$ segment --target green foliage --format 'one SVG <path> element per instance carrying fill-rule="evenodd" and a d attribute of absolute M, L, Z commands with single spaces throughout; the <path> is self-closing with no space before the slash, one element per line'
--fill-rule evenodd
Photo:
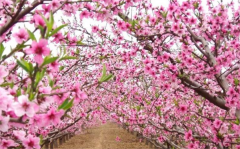
<path fill-rule="evenodd" d="M 27 72 L 30 74 L 33 72 L 33 67 L 32 63 L 28 63 L 28 62 L 22 59 L 23 60 L 17 60 L 17 64 Z"/>
<path fill-rule="evenodd" d="M 138 112 L 141 110 L 141 106 L 137 106 L 136 108 Z"/>
<path fill-rule="evenodd" d="M 57 60 L 59 58 L 57 57 L 52 57 L 49 56 L 45 57 L 43 62 L 42 65 L 43 66 L 51 63 Z"/>
<path fill-rule="evenodd" d="M 36 88 L 38 84 L 42 79 L 43 78 L 46 71 L 46 68 L 45 68 L 40 72 L 39 70 L 36 75 L 34 87 Z"/>
<path fill-rule="evenodd" d="M 3 43 L 1 43 L 0 46 L 0 60 L 2 57 L 2 55 L 5 49 L 3 45 Z"/>
<path fill-rule="evenodd" d="M 45 23 L 47 27 L 46 38 L 48 38 L 54 35 L 59 31 L 66 26 L 68 25 L 66 24 L 62 25 L 53 30 L 54 21 L 54 17 L 52 12 L 50 12 L 50 15 L 48 19 L 47 19 L 42 15 L 41 15 L 44 20 Z M 43 31 L 43 28 L 40 27 L 40 30 Z"/>
<path fill-rule="evenodd" d="M 63 109 L 63 110 L 67 110 L 71 108 L 73 105 L 73 100 L 75 99 L 73 99 L 69 101 L 68 97 L 58 108 L 58 110 Z"/>
<path fill-rule="evenodd" d="M 27 29 L 28 35 L 29 33 L 29 38 L 33 40 L 34 41 L 36 41 L 36 37 L 35 37 L 34 33 Z"/>
<path fill-rule="evenodd" d="M 62 71 L 65 67 L 64 66 L 60 66 L 59 70 Z"/>
<path fill-rule="evenodd" d="M 104 63 L 102 71 L 102 75 L 100 79 L 99 78 L 99 83 L 107 82 L 109 80 L 114 77 L 114 75 L 110 73 L 110 74 L 107 75 L 106 72 L 106 67 Z"/>
<path fill-rule="evenodd" d="M 236 78 L 234 78 L 234 82 L 235 86 L 238 86 L 239 84 L 239 80 Z"/>
<path fill-rule="evenodd" d="M 199 3 L 197 2 L 195 2 L 193 3 L 194 9 L 197 9 L 199 7 Z"/>
<path fill-rule="evenodd" d="M 63 28 L 67 26 L 67 24 L 63 24 L 65 25 L 62 25 L 58 27 L 54 30 L 50 32 L 48 36 L 50 37 L 54 35 Z"/>
<path fill-rule="evenodd" d="M 167 11 L 165 12 L 161 12 L 162 17 L 166 19 L 168 12 Z"/>
<path fill-rule="evenodd" d="M 72 59 L 77 59 L 79 58 L 72 56 L 67 56 L 69 55 L 65 56 L 59 59 L 59 61 Z"/>
<path fill-rule="evenodd" d="M 234 123 L 237 125 L 239 125 L 240 123 L 240 121 L 237 117 L 236 120 Z"/>

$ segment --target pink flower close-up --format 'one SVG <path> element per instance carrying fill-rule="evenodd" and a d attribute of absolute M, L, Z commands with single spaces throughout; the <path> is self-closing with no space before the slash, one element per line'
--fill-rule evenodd
<path fill-rule="evenodd" d="M 26 133 L 25 131 L 21 130 L 14 130 L 13 133 L 14 137 L 18 140 L 24 141 L 23 140 L 25 139 Z"/>
<path fill-rule="evenodd" d="M 189 131 L 185 133 L 184 139 L 187 141 L 189 141 L 193 139 L 192 134 L 192 130 L 189 130 Z"/>
<path fill-rule="evenodd" d="M 26 148 L 24 149 L 40 149 L 41 148 L 39 144 L 40 138 L 39 137 L 35 137 L 32 135 L 28 135 L 26 139 L 22 142 L 24 147 Z"/>
<path fill-rule="evenodd" d="M 33 41 L 31 47 L 32 48 L 26 49 L 26 53 L 28 54 L 32 54 L 36 55 L 34 57 L 35 63 L 36 61 L 39 65 L 42 64 L 43 60 L 43 56 L 48 56 L 50 53 L 50 49 L 46 46 L 48 45 L 48 41 L 45 39 L 40 39 L 39 42 L 37 42 Z"/>
<path fill-rule="evenodd" d="M 46 25 L 43 18 L 41 17 L 43 16 L 41 16 L 37 14 L 35 16 L 34 14 L 33 21 L 36 26 L 40 26 L 39 25 L 43 27 Z"/>
<path fill-rule="evenodd" d="M 17 146 L 17 142 L 16 144 L 13 140 L 7 139 L 9 140 L 4 139 L 0 141 L 0 148 L 3 149 L 8 149 L 8 148 Z"/>
<path fill-rule="evenodd" d="M 56 125 L 60 122 L 60 118 L 63 116 L 64 112 L 63 110 L 58 111 L 57 112 L 55 108 L 51 108 L 47 113 L 48 114 L 44 114 L 42 120 L 44 120 L 46 125 L 47 125 L 51 124 Z"/>
<path fill-rule="evenodd" d="M 23 28 L 21 28 L 18 32 L 14 33 L 13 36 L 17 42 L 18 43 L 20 44 L 28 39 L 29 37 L 27 30 Z"/>
<path fill-rule="evenodd" d="M 29 117 L 33 117 L 36 111 L 35 112 L 35 107 L 34 103 L 29 101 L 28 97 L 24 95 L 22 95 L 18 97 L 18 102 L 16 102 L 13 104 L 13 108 L 16 115 L 18 116 L 22 116 L 26 114 Z"/>

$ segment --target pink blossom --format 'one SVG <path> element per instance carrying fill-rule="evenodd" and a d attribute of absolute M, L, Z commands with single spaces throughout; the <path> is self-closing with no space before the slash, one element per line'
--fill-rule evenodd
<path fill-rule="evenodd" d="M 57 43 L 61 42 L 64 38 L 64 37 L 61 32 L 59 32 L 53 35 L 54 38 L 53 41 Z"/>
<path fill-rule="evenodd" d="M 57 61 L 53 61 L 55 62 L 52 62 L 49 66 L 51 72 L 55 72 L 59 70 L 59 63 Z"/>
<path fill-rule="evenodd" d="M 188 149 L 197 149 L 199 147 L 195 147 L 197 146 L 193 143 L 189 143 L 188 145 Z"/>
<path fill-rule="evenodd" d="M 51 9 L 51 5 L 47 5 L 43 4 L 42 6 L 44 13 L 44 14 L 49 13 Z"/>
<path fill-rule="evenodd" d="M 117 143 L 118 142 L 121 140 L 119 136 L 117 136 L 116 139 Z"/>
<path fill-rule="evenodd" d="M 40 26 L 44 27 L 45 25 L 45 23 L 42 17 L 43 16 L 38 15 L 34 15 L 33 20 L 35 25 L 37 26 L 41 25 Z"/>
<path fill-rule="evenodd" d="M 53 1 L 49 4 L 51 5 L 53 10 L 56 10 L 60 5 L 60 1 L 58 0 L 51 0 Z"/>
<path fill-rule="evenodd" d="M 8 106 L 7 106 L 9 101 L 12 102 L 13 101 L 13 97 L 9 95 L 9 92 L 4 89 L 0 87 L 0 94 L 1 92 L 0 97 L 0 113 L 2 110 L 7 111 Z"/>
<path fill-rule="evenodd" d="M 72 91 L 75 92 L 75 100 L 73 101 L 78 102 L 80 100 L 84 100 L 88 98 L 87 94 L 84 92 L 80 90 L 80 85 L 81 84 L 77 83 Z"/>
<path fill-rule="evenodd" d="M 221 125 L 222 123 L 222 121 L 218 119 L 214 119 L 216 120 L 213 122 L 214 127 L 218 129 Z"/>
<path fill-rule="evenodd" d="M 189 24 L 194 25 L 196 24 L 197 20 L 196 19 L 192 17 L 192 18 L 189 19 Z"/>
<path fill-rule="evenodd" d="M 25 140 L 24 139 L 22 143 L 25 148 L 26 149 L 40 149 L 41 148 L 39 142 L 40 144 L 40 139 L 37 137 L 31 136 L 33 135 L 28 135 L 28 136 Z"/>
<path fill-rule="evenodd" d="M 29 38 L 28 31 L 27 33 L 26 29 L 22 28 L 19 30 L 18 31 L 18 32 L 13 34 L 13 36 L 17 42 L 18 43 L 20 44 L 25 41 Z"/>
<path fill-rule="evenodd" d="M 60 103 L 61 103 L 66 99 L 69 97 L 69 93 L 64 93 L 56 95 L 53 96 L 55 100 L 55 102 Z"/>
<path fill-rule="evenodd" d="M 9 115 L 8 117 L 2 116 L 1 111 L 0 112 L 0 131 L 5 132 L 9 131 L 8 130 L 8 124 L 10 117 L 9 119 Z"/>
<path fill-rule="evenodd" d="M 18 97 L 18 102 L 14 103 L 13 105 L 15 114 L 20 117 L 21 116 L 25 115 L 25 114 L 29 117 L 33 117 L 35 113 L 34 105 L 35 104 L 29 101 L 27 96 L 23 95 L 22 95 Z"/>
<path fill-rule="evenodd" d="M 92 32 L 95 33 L 99 31 L 99 28 L 96 26 L 92 26 Z"/>
<path fill-rule="evenodd" d="M 8 71 L 6 71 L 5 67 L 1 65 L 0 66 L 0 84 L 4 82 L 4 76 L 5 78 L 8 74 Z"/>
<path fill-rule="evenodd" d="M 189 141 L 193 139 L 192 134 L 192 130 L 189 130 L 189 131 L 185 133 L 184 139 L 187 141 Z"/>
<path fill-rule="evenodd" d="M 7 139 L 9 140 L 3 139 L 0 144 L 1 149 L 8 149 L 10 147 L 15 147 L 17 144 L 12 140 L 11 140 Z"/>
<path fill-rule="evenodd" d="M 18 140 L 24 141 L 23 140 L 25 139 L 26 133 L 25 131 L 21 130 L 14 130 L 13 133 L 14 137 Z"/>
<path fill-rule="evenodd" d="M 39 64 L 42 64 L 43 60 L 43 57 L 41 56 L 48 56 L 50 53 L 50 49 L 46 46 L 48 45 L 48 41 L 45 39 L 40 39 L 40 41 L 38 42 L 33 41 L 31 47 L 32 48 L 26 49 L 26 52 L 29 54 L 35 54 L 34 60 Z"/>
<path fill-rule="evenodd" d="M 52 108 L 47 112 L 48 113 L 44 115 L 43 118 L 45 121 L 46 125 L 51 124 L 56 125 L 60 122 L 60 118 L 63 116 L 64 112 L 65 111 L 61 110 L 57 112 L 55 109 L 56 108 Z"/>
<path fill-rule="evenodd" d="M 39 87 L 39 92 L 43 93 L 44 94 L 50 94 L 52 89 L 52 88 L 48 86 L 49 87 Z"/>
<path fill-rule="evenodd" d="M 180 105 L 179 107 L 179 111 L 182 113 L 186 113 L 187 111 L 187 106 L 185 105 Z"/>
<path fill-rule="evenodd" d="M 80 17 L 81 21 L 83 18 L 88 18 L 90 14 L 89 11 L 85 10 L 81 12 Z"/>
<path fill-rule="evenodd" d="M 33 118 L 31 118 L 29 123 L 33 126 L 40 127 L 44 126 L 45 124 L 44 120 L 42 119 L 44 119 L 44 115 L 42 114 L 35 114 Z"/>

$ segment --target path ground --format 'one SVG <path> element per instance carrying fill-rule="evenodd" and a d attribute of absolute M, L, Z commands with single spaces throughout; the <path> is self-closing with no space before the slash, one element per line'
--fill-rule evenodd
<path fill-rule="evenodd" d="M 101 126 L 95 128 L 91 128 L 87 133 L 75 136 L 65 143 L 59 147 L 57 148 L 60 149 L 150 149 L 150 147 L 143 142 L 140 142 L 139 138 L 129 133 L 125 130 L 121 128 L 120 128 L 115 124 L 109 122 Z M 116 141 L 116 140 L 117 135 L 120 139 L 120 141 Z"/>

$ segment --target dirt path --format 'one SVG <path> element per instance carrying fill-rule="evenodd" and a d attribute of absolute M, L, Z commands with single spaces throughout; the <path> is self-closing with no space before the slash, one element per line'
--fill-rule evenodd
<path fill-rule="evenodd" d="M 88 133 L 80 135 L 75 136 L 58 148 L 59 149 L 150 149 L 150 147 L 139 141 L 139 139 L 125 130 L 121 128 L 120 128 L 115 124 L 110 122 L 108 123 L 96 128 L 92 128 Z M 120 139 L 120 141 L 116 141 L 116 140 L 117 135 Z"/>

